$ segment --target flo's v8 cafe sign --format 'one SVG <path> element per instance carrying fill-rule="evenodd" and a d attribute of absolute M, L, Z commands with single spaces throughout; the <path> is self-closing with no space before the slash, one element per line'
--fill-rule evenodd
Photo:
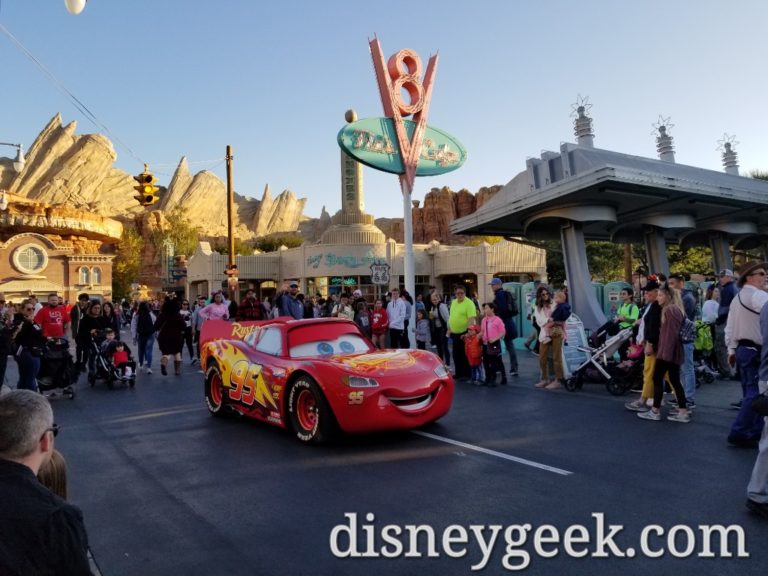
<path fill-rule="evenodd" d="M 382 171 L 397 174 L 406 172 L 398 146 L 394 119 L 382 117 L 365 119 L 346 125 L 339 133 L 337 137 L 338 144 L 347 154 L 363 164 Z M 427 126 L 420 146 L 416 172 L 416 176 L 435 176 L 455 170 L 463 165 L 467 156 L 466 150 L 456 138 L 441 130 Z M 417 123 L 410 120 L 403 120 L 408 138 L 412 138 Z"/>

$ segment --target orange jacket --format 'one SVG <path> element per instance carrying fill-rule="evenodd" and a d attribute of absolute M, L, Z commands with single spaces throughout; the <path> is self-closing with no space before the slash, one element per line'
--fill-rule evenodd
<path fill-rule="evenodd" d="M 466 357 L 470 366 L 478 366 L 482 364 L 482 344 L 480 334 L 471 335 L 468 333 L 463 336 Z"/>

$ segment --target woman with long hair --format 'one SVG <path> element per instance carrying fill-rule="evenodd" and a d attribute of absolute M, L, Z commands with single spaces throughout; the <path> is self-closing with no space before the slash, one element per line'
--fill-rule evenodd
<path fill-rule="evenodd" d="M 102 306 L 102 314 L 106 321 L 106 327 L 111 328 L 114 332 L 116 340 L 120 340 L 120 329 L 121 323 L 119 314 L 112 302 L 105 301 Z"/>
<path fill-rule="evenodd" d="M 38 391 L 37 376 L 39 372 L 43 349 L 46 340 L 42 332 L 42 327 L 34 321 L 35 314 L 33 300 L 26 299 L 21 302 L 20 315 L 14 319 L 14 324 L 17 328 L 13 338 L 18 348 L 15 358 L 18 364 L 19 379 L 17 388 Z"/>
<path fill-rule="evenodd" d="M 147 301 L 143 301 L 139 303 L 137 312 L 133 316 L 131 324 L 131 333 L 134 342 L 138 347 L 139 370 L 145 365 L 147 374 L 152 374 L 151 367 L 155 337 L 155 325 L 156 317 Z"/>
<path fill-rule="evenodd" d="M 102 338 L 99 333 L 105 331 L 107 327 L 107 321 L 102 312 L 102 305 L 100 301 L 96 300 L 92 300 L 89 304 L 86 313 L 80 320 L 78 330 L 78 342 L 85 352 L 84 362 L 87 361 L 89 377 L 95 374 L 95 362 L 96 358 L 91 346 L 91 342 L 94 337 L 98 338 Z"/>
<path fill-rule="evenodd" d="M 639 418 L 656 421 L 661 420 L 661 414 L 660 409 L 663 395 L 664 377 L 668 373 L 669 380 L 678 401 L 678 409 L 669 414 L 667 420 L 683 423 L 690 422 L 690 414 L 687 408 L 685 393 L 681 384 L 680 375 L 680 368 L 684 360 L 684 353 L 680 337 L 680 331 L 685 315 L 680 293 L 665 282 L 659 290 L 657 300 L 661 308 L 661 325 L 653 377 L 654 388 L 653 407 L 646 412 L 641 412 L 637 414 Z"/>
<path fill-rule="evenodd" d="M 157 339 L 161 354 L 161 372 L 163 376 L 167 375 L 167 366 L 171 356 L 174 360 L 174 371 L 176 375 L 181 375 L 181 354 L 184 342 L 185 322 L 180 312 L 178 301 L 175 297 L 167 296 L 163 303 L 160 314 L 156 322 Z"/>
<path fill-rule="evenodd" d="M 538 341 L 540 346 L 539 353 L 539 363 L 541 375 L 541 380 L 534 386 L 538 388 L 543 388 L 550 385 L 550 381 L 548 375 L 548 353 L 551 348 L 550 346 L 545 347 L 544 344 L 548 344 L 552 341 L 549 335 L 549 331 L 546 327 L 550 319 L 553 308 L 549 288 L 544 285 L 540 285 L 537 290 L 536 294 L 535 305 L 533 311 L 533 319 L 539 331 L 538 336 Z"/>

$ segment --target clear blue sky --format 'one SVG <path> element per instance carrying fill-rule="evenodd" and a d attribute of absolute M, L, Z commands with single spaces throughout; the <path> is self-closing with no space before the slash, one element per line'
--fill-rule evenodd
<path fill-rule="evenodd" d="M 736 134 L 742 170 L 768 169 L 766 59 L 768 52 L 768 1 L 648 0 L 633 3 L 608 0 L 391 1 L 378 3 L 361 1 L 139 0 L 91 0 L 81 16 L 68 15 L 61 0 L 0 0 L 0 22 L 23 42 L 115 135 L 151 166 L 165 185 L 181 155 L 189 158 L 193 172 L 213 166 L 229 144 L 235 149 L 234 180 L 237 193 L 260 197 L 266 182 L 277 193 L 286 188 L 309 200 L 304 214 L 316 218 L 324 204 L 332 215 L 340 206 L 339 150 L 335 138 L 348 108 L 355 108 L 361 118 L 383 115 L 366 41 L 377 33 L 386 56 L 408 46 L 424 59 L 439 50 L 440 57 L 429 122 L 461 139 L 469 153 L 463 168 L 443 176 L 417 179 L 413 199 L 422 199 L 429 188 L 447 185 L 456 190 L 505 183 L 525 167 L 525 158 L 574 140 L 570 112 L 578 94 L 590 96 L 598 147 L 655 157 L 651 125 L 661 115 L 673 118 L 677 162 L 721 170 L 717 141 L 725 133 Z M 7 38 L 0 34 L 2 109 L 0 113 L 0 140 L 30 144 L 53 114 L 61 112 L 65 123 L 76 119 L 79 134 L 98 132 Z M 365 168 L 366 209 L 378 217 L 401 217 L 402 204 L 396 177 Z M 143 166 L 113 139 L 118 155 L 116 166 L 134 174 Z M 0 148 L 0 155 L 12 156 L 12 148 Z M 213 170 L 224 179 L 223 164 Z"/>

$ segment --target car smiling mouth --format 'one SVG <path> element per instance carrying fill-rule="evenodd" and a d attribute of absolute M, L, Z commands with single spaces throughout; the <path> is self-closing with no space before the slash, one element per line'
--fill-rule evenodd
<path fill-rule="evenodd" d="M 436 390 L 426 394 L 412 397 L 404 398 L 387 397 L 389 401 L 401 410 L 407 412 L 415 412 L 423 409 L 430 405 L 438 391 Z"/>

